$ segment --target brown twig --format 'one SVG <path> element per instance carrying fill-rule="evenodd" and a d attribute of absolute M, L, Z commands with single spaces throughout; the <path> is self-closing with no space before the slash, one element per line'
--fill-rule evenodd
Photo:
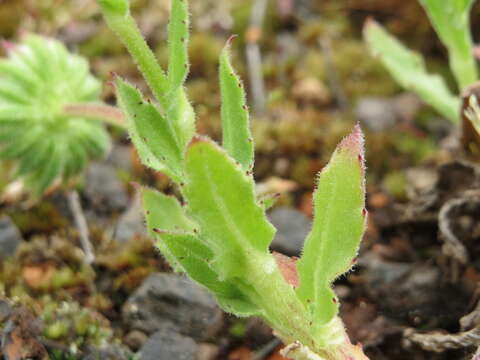
<path fill-rule="evenodd" d="M 85 254 L 85 258 L 84 260 L 86 264 L 91 264 L 95 260 L 95 256 L 93 251 L 93 247 L 90 241 L 89 236 L 89 232 L 87 222 L 84 215 L 81 205 L 78 192 L 73 190 L 68 193 L 68 202 L 74 218 L 74 220 L 79 232 L 80 242 Z"/>
<path fill-rule="evenodd" d="M 422 334 L 418 333 L 413 329 L 406 329 L 404 332 L 404 338 L 408 344 L 413 343 L 418 345 L 425 350 L 436 352 L 443 352 L 447 350 L 465 348 L 474 346 L 476 347 L 480 346 L 480 326 L 468 331 L 455 334 L 444 334 L 436 332 Z"/>

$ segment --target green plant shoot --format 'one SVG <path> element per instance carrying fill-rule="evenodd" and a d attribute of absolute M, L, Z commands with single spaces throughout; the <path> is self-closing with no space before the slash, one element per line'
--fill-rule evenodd
<path fill-rule="evenodd" d="M 80 174 L 90 159 L 98 158 L 105 155 L 110 145 L 109 137 L 102 124 L 98 119 L 103 118 L 107 121 L 118 121 L 118 114 L 111 108 L 102 106 L 99 102 L 100 82 L 90 74 L 87 61 L 81 57 L 71 54 L 59 41 L 29 34 L 21 45 L 5 43 L 9 58 L 0 59 L 0 159 L 14 162 L 15 168 L 14 178 L 21 179 L 34 195 L 39 196 L 49 187 L 56 182 L 64 183 Z"/>
<path fill-rule="evenodd" d="M 438 75 L 428 73 L 423 58 L 419 54 L 408 49 L 395 38 L 388 33 L 382 26 L 373 20 L 369 20 L 366 24 L 364 30 L 364 35 L 372 54 L 381 61 L 398 83 L 408 90 L 416 92 L 423 100 L 452 122 L 459 123 L 459 114 L 460 100 L 458 96 L 454 96 L 449 89 L 443 78 Z"/>
<path fill-rule="evenodd" d="M 448 50 L 450 66 L 461 91 L 475 82 L 478 78 L 478 74 L 474 57 L 473 52 L 472 38 L 470 30 L 470 12 L 475 0 L 457 0 L 442 2 L 434 0 L 419 0 L 426 11 L 430 19 L 432 24 L 441 40 Z"/>
<path fill-rule="evenodd" d="M 145 101 L 138 89 L 119 78 L 115 80 L 119 102 L 127 118 L 129 132 L 143 162 L 154 169 L 168 175 L 178 185 L 180 200 L 148 188 L 141 188 L 148 229 L 158 248 L 175 271 L 184 273 L 210 291 L 224 310 L 239 316 L 258 316 L 264 319 L 287 346 L 284 355 L 295 360 L 366 360 L 361 348 L 351 344 L 338 314 L 338 302 L 332 288 L 332 282 L 352 267 L 366 226 L 363 135 L 359 125 L 343 140 L 320 175 L 314 201 L 315 215 L 313 227 L 306 241 L 302 257 L 297 261 L 271 253 L 269 247 L 276 231 L 264 213 L 269 204 L 257 198 L 252 170 L 254 153 L 244 89 L 230 62 L 230 40 L 220 56 L 220 81 L 222 100 L 223 147 L 211 140 L 194 134 L 194 114 L 183 87 L 188 73 L 187 43 L 188 37 L 188 5 L 186 0 L 172 0 L 169 30 L 169 63 L 167 71 L 161 68 L 143 39 L 128 10 L 124 11 L 124 0 L 99 0 L 108 23 L 125 43 L 156 98 L 156 102 Z M 285 275 L 287 266 L 291 271 Z"/>
<path fill-rule="evenodd" d="M 424 101 L 445 117 L 455 123 L 459 123 L 460 117 L 460 99 L 458 95 L 453 95 L 442 78 L 428 73 L 421 55 L 407 49 L 376 22 L 370 20 L 365 24 L 364 36 L 373 55 L 377 57 L 389 71 L 399 84 L 408 90 L 416 92 Z M 479 79 L 473 52 L 473 48 L 469 18 L 470 12 L 475 0 L 451 0 L 447 1 L 427 0 L 419 0 L 427 13 L 440 39 L 448 51 L 450 68 L 456 80 L 460 93 Z"/>

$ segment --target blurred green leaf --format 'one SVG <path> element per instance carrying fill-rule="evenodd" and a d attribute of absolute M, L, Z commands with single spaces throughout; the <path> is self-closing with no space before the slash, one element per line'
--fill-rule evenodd
<path fill-rule="evenodd" d="M 455 123 L 459 123 L 459 112 L 460 102 L 459 98 L 453 96 L 441 76 L 429 74 L 426 68 L 422 57 L 418 54 L 409 50 L 373 20 L 369 20 L 365 26 L 364 31 L 364 35 L 367 42 L 373 55 L 377 57 L 389 71 L 398 83 L 408 90 L 416 92 L 423 100 L 434 108 L 441 114 L 450 120 Z"/>
<path fill-rule="evenodd" d="M 470 11 L 476 0 L 450 0 L 446 1 L 432 0 L 420 0 L 420 2 L 425 9 L 435 29 L 441 40 L 448 50 L 450 63 L 450 66 L 456 78 L 461 91 L 476 81 L 478 77 L 477 69 L 473 53 L 473 47 L 470 26 Z"/>

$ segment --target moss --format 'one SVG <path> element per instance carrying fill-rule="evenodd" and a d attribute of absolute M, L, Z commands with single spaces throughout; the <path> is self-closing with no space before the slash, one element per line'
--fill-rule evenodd
<path fill-rule="evenodd" d="M 387 192 L 393 196 L 394 196 L 397 201 L 403 201 L 407 200 L 407 195 L 406 190 L 407 180 L 405 175 L 403 171 L 394 171 L 388 174 L 387 174 L 383 181 L 382 185 Z"/>
<path fill-rule="evenodd" d="M 27 211 L 21 209 L 15 210 L 9 213 L 13 221 L 22 233 L 22 234 L 39 233 L 50 233 L 56 229 L 60 228 L 64 228 L 68 226 L 69 222 L 52 202 L 46 199 L 44 199 L 37 205 Z"/>

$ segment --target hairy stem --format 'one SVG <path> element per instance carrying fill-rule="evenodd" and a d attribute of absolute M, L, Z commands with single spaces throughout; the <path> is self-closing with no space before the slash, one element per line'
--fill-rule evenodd
<path fill-rule="evenodd" d="M 155 56 L 143 37 L 135 21 L 130 14 L 124 16 L 112 15 L 105 13 L 105 17 L 110 28 L 115 32 L 122 41 L 132 56 L 145 79 L 156 98 L 165 112 L 168 108 L 168 101 L 166 98 L 168 91 L 168 80 L 161 66 L 159 65 Z"/>
<path fill-rule="evenodd" d="M 115 107 L 103 104 L 67 104 L 63 110 L 63 114 L 71 116 L 77 116 L 85 118 L 89 118 L 103 121 L 108 124 L 123 128 L 126 128 L 127 126 L 126 120 L 122 111 Z"/>

